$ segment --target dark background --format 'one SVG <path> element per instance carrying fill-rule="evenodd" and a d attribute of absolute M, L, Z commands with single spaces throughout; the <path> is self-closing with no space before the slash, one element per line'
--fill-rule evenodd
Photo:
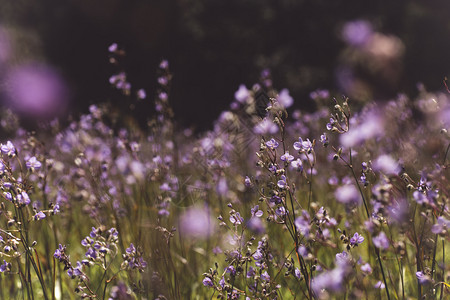
<path fill-rule="evenodd" d="M 405 50 L 399 65 L 399 80 L 393 82 L 362 70 L 361 75 L 372 88 L 374 99 L 388 99 L 402 92 L 414 98 L 417 93 L 416 83 L 423 82 L 428 90 L 444 90 L 442 80 L 450 74 L 450 1 L 444 0 L 411 1 L 308 0 L 179 0 L 175 1 L 165 0 L 144 1 L 130 0 L 82 0 L 64 1 L 50 0 L 32 1 L 20 0 L 14 1 L 0 0 L 0 24 L 18 32 L 22 47 L 15 55 L 12 64 L 31 58 L 44 61 L 60 71 L 70 86 L 72 103 L 70 113 L 86 112 L 89 104 L 107 101 L 120 105 L 126 100 L 108 84 L 108 78 L 118 70 L 108 62 L 108 46 L 116 41 L 128 54 L 120 63 L 133 87 L 146 89 L 148 97 L 139 104 L 135 112 L 142 121 L 153 114 L 152 101 L 157 87 L 156 82 L 158 64 L 163 57 L 169 60 L 173 79 L 170 98 L 177 122 L 183 126 L 193 125 L 199 128 L 209 128 L 221 111 L 228 108 L 240 84 L 244 84 L 249 88 L 258 81 L 261 69 L 271 68 L 274 85 L 277 89 L 288 88 L 295 101 L 295 106 L 313 110 L 308 94 L 319 88 L 329 89 L 336 94 L 341 93 L 335 70 L 342 62 L 342 53 L 346 45 L 340 37 L 340 30 L 346 22 L 362 19 L 371 22 L 375 30 L 381 33 L 398 37 L 404 44 Z"/>

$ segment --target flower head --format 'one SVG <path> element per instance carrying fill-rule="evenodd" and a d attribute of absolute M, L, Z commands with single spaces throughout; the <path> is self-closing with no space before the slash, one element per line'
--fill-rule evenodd
<path fill-rule="evenodd" d="M 2 153 L 8 155 L 9 157 L 13 157 L 16 153 L 16 150 L 14 146 L 11 141 L 7 141 L 7 143 L 5 144 L 1 144 L 1 146 L 0 148 Z"/>
<path fill-rule="evenodd" d="M 352 238 L 350 240 L 350 245 L 354 246 L 358 246 L 357 245 L 362 243 L 364 241 L 364 237 L 360 235 L 356 232 Z"/>
<path fill-rule="evenodd" d="M 41 162 L 38 161 L 35 156 L 32 157 L 26 161 L 26 167 L 32 171 L 38 170 L 40 169 L 42 165 Z"/>

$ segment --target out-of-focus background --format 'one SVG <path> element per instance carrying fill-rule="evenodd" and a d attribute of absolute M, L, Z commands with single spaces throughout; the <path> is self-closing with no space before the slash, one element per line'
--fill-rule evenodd
<path fill-rule="evenodd" d="M 139 120 L 144 120 L 153 113 L 152 102 L 156 91 L 157 68 L 162 58 L 168 59 L 173 77 L 170 99 L 178 123 L 183 126 L 193 126 L 199 129 L 208 128 L 221 111 L 228 108 L 240 83 L 250 87 L 259 80 L 261 72 L 265 69 L 270 69 L 274 86 L 279 89 L 287 88 L 295 100 L 295 108 L 314 109 L 309 93 L 319 89 L 328 89 L 334 94 L 344 94 L 358 101 L 381 101 L 394 97 L 399 93 L 414 97 L 420 88 L 444 90 L 443 78 L 450 75 L 450 0 L 389 0 L 371 1 L 341 0 L 227 0 L 155 0 L 151 1 L 125 0 L 66 0 L 17 1 L 0 0 L 0 94 L 2 105 L 13 108 L 28 123 L 87 111 L 89 104 L 107 101 L 121 107 L 128 100 L 110 86 L 109 77 L 123 70 L 132 84 L 132 91 L 145 88 L 147 97 L 139 102 L 135 112 Z M 127 53 L 118 66 L 110 64 L 108 48 L 114 42 Z"/>

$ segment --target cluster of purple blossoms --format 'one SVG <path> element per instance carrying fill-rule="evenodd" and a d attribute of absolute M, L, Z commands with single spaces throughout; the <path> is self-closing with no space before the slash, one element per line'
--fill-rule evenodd
<path fill-rule="evenodd" d="M 16 149 L 12 142 L 8 140 L 6 144 L 1 144 L 0 148 L 2 153 L 7 155 L 7 156 L 11 158 L 15 156 L 16 154 Z"/>
<path fill-rule="evenodd" d="M 83 260 L 83 264 L 88 265 L 93 262 L 97 261 L 102 262 L 107 254 L 112 251 L 116 249 L 116 245 L 118 242 L 118 231 L 114 228 L 109 229 L 105 232 L 100 228 L 91 227 L 92 229 L 89 236 L 85 237 L 81 242 L 81 245 L 87 249 L 85 255 L 87 259 Z"/>
<path fill-rule="evenodd" d="M 124 262 L 122 264 L 122 268 L 136 269 L 140 272 L 144 272 L 144 270 L 147 266 L 147 262 L 143 259 L 142 255 L 142 251 L 138 249 L 131 243 L 129 247 L 126 249 L 126 253 L 124 254 L 123 255 Z"/>
<path fill-rule="evenodd" d="M 299 141 L 294 143 L 293 145 L 294 149 L 300 152 L 305 152 L 309 154 L 310 153 L 314 150 L 314 146 L 312 142 L 308 139 L 305 140 L 305 141 L 300 137 L 299 136 Z"/>

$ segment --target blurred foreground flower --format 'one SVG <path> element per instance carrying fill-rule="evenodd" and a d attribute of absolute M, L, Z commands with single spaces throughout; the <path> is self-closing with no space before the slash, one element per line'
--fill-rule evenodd
<path fill-rule="evenodd" d="M 14 68 L 8 74 L 6 82 L 6 104 L 18 113 L 37 118 L 53 118 L 62 114 L 66 110 L 68 103 L 68 93 L 66 85 L 61 76 L 53 69 L 44 65 L 34 63 L 32 64 L 21 65 Z"/>

